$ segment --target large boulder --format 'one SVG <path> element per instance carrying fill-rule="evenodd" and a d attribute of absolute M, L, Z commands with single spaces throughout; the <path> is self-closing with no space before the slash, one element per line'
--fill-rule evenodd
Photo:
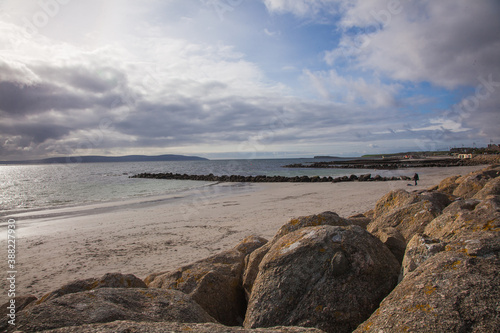
<path fill-rule="evenodd" d="M 257 277 L 259 270 L 259 266 L 264 256 L 268 253 L 275 241 L 273 242 L 269 242 L 260 248 L 256 250 L 249 255 L 245 259 L 245 267 L 242 278 L 242 285 L 244 289 L 247 302 L 250 298 L 251 294 L 255 280 Z"/>
<path fill-rule="evenodd" d="M 244 324 L 246 328 L 269 327 L 280 325 L 293 325 L 319 328 L 327 332 L 350 332 L 376 309 L 379 303 L 394 287 L 397 282 L 400 266 L 393 254 L 375 237 L 359 226 L 342 227 L 325 225 L 327 226 L 306 227 L 285 235 L 275 242 L 260 264 L 259 272 L 253 287 Z"/>
<path fill-rule="evenodd" d="M 39 304 L 52 299 L 68 294 L 102 288 L 147 288 L 146 284 L 142 280 L 131 274 L 112 273 L 108 273 L 100 278 L 92 278 L 74 281 L 67 284 L 58 289 L 46 294 L 34 303 Z"/>
<path fill-rule="evenodd" d="M 281 227 L 271 241 L 250 254 L 245 260 L 245 270 L 243 276 L 243 287 L 244 287 L 247 299 L 249 299 L 252 291 L 253 284 L 258 274 L 260 262 L 275 242 L 276 243 L 283 236 L 300 229 L 306 227 L 323 225 L 340 226 L 346 226 L 352 223 L 348 220 L 340 217 L 336 212 L 326 211 L 323 213 L 300 217 L 291 219 Z"/>
<path fill-rule="evenodd" d="M 441 181 L 435 188 L 438 191 L 449 195 L 453 195 L 454 190 L 458 187 L 459 183 L 456 181 L 462 177 L 459 175 L 454 175 L 456 176 L 451 176 Z"/>
<path fill-rule="evenodd" d="M 188 296 L 179 291 L 171 290 L 132 288 L 103 288 L 89 291 L 68 294 L 49 300 L 37 305 L 28 307 L 18 314 L 16 326 L 11 328 L 4 320 L 0 323 L 0 330 L 18 330 L 26 332 L 32 332 L 63 327 L 78 326 L 86 324 L 112 322 L 118 320 L 127 320 L 141 322 L 181 322 L 192 323 L 215 322 L 201 307 Z"/>
<path fill-rule="evenodd" d="M 242 284 L 242 278 L 244 267 L 244 261 L 246 256 L 265 244 L 268 241 L 260 237 L 251 236 L 246 238 L 239 244 L 235 248 L 210 257 L 180 268 L 174 271 L 161 274 L 146 278 L 149 288 L 176 289 L 188 294 L 212 316 L 223 324 L 233 326 L 242 324 L 246 308 L 246 300 Z"/>
<path fill-rule="evenodd" d="M 463 242 L 465 238 L 477 237 L 480 233 L 482 237 L 489 233 L 494 238 L 500 230 L 500 196 L 493 196 L 486 200 L 469 199 L 456 201 L 446 208 L 443 213 L 426 226 L 424 233 L 430 237 L 437 238 L 443 241 L 459 241 Z"/>
<path fill-rule="evenodd" d="M 388 193 L 378 200 L 373 211 L 372 219 L 378 218 L 397 209 L 408 205 L 418 201 L 418 195 L 414 193 L 410 193 L 404 190 L 393 190 Z"/>
<path fill-rule="evenodd" d="M 387 332 L 392 331 L 427 332 L 431 329 L 437 332 L 498 332 L 500 320 L 500 309 L 497 304 L 500 297 L 500 231 L 500 196 L 496 195 L 497 179 L 492 178 L 478 186 L 472 185 L 472 180 L 465 177 L 461 181 L 469 181 L 467 198 L 475 193 L 476 198 L 462 199 L 457 200 L 444 209 L 442 213 L 430 222 L 425 228 L 423 234 L 417 234 L 408 243 L 403 263 L 403 279 L 390 295 L 385 298 L 376 312 L 354 332 Z M 471 177 L 477 181 L 477 176 L 485 173 L 474 173 Z"/>
<path fill-rule="evenodd" d="M 473 197 L 473 199 L 477 199 L 482 200 L 488 199 L 491 196 L 500 195 L 500 177 L 496 177 L 487 182 L 482 189 L 477 192 Z"/>
<path fill-rule="evenodd" d="M 441 251 L 431 256 L 413 271 L 408 273 L 389 296 L 385 298 L 375 313 L 354 331 L 357 333 L 366 332 L 478 332 L 498 332 L 500 320 L 500 309 L 497 304 L 500 297 L 500 267 L 499 252 L 500 248 L 497 237 L 496 241 L 467 254 L 459 251 Z"/>
<path fill-rule="evenodd" d="M 246 329 L 242 327 L 230 327 L 219 324 L 211 323 L 189 323 L 167 322 L 158 323 L 123 321 L 114 321 L 116 322 L 101 324 L 92 324 L 79 326 L 69 327 L 43 331 L 43 333 L 134 333 L 138 332 L 145 333 L 183 333 L 187 332 L 206 333 L 323 333 L 323 331 L 314 328 L 294 327 L 277 327 L 262 329 Z"/>
<path fill-rule="evenodd" d="M 23 295 L 15 297 L 11 299 L 5 303 L 0 306 L 0 318 L 4 319 L 5 318 L 11 319 L 15 319 L 15 314 L 20 312 L 30 304 L 37 300 L 36 296 L 27 294 L 29 295 Z M 13 315 L 12 317 L 9 315 Z"/>
<path fill-rule="evenodd" d="M 440 214 L 445 207 L 450 203 L 449 197 L 445 193 L 435 192 L 409 193 L 403 190 L 397 190 L 389 193 L 379 200 L 376 205 L 374 216 L 374 220 L 368 225 L 367 230 L 372 233 L 376 233 L 385 228 L 394 228 L 398 230 L 404 238 L 406 243 L 417 233 L 422 233 L 427 224 Z"/>
<path fill-rule="evenodd" d="M 484 185 L 492 179 L 500 176 L 500 166 L 490 166 L 490 167 L 474 172 L 460 178 L 455 182 L 460 183 L 453 192 L 453 195 L 459 197 L 463 199 L 467 199 L 471 198 L 484 187 Z"/>

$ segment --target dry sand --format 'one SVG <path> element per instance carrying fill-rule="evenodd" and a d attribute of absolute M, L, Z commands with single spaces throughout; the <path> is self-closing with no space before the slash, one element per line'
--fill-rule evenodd
<path fill-rule="evenodd" d="M 430 168 L 400 171 L 400 174 L 410 176 L 416 171 L 421 175 L 418 187 L 408 186 L 409 181 L 325 183 L 285 183 L 263 184 L 218 184 L 194 191 L 182 199 L 167 197 L 144 198 L 139 200 L 25 213 L 12 216 L 17 222 L 17 260 L 16 295 L 32 294 L 38 297 L 73 280 L 101 276 L 109 272 L 131 273 L 143 279 L 152 272 L 168 271 L 232 247 L 245 237 L 254 234 L 270 239 L 281 226 L 293 217 L 320 213 L 329 210 L 345 217 L 372 209 L 379 198 L 393 189 L 422 190 L 437 184 L 446 177 L 458 174 L 463 175 L 483 167 L 456 167 L 452 168 Z M 0 304 L 7 301 L 7 280 L 2 278 Z M 0 240 L 0 248 L 7 249 L 6 236 Z M 6 226 L 2 226 L 1 233 L 6 235 Z"/>

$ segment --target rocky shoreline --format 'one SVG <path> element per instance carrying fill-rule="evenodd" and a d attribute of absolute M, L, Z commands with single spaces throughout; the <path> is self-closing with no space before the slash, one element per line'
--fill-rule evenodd
<path fill-rule="evenodd" d="M 9 325 L 9 303 L 3 305 L 0 330 L 8 332 L 186 332 L 414 332 L 497 332 L 500 319 L 498 304 L 500 297 L 500 166 L 491 166 L 464 176 L 453 176 L 426 190 L 414 191 L 394 190 L 382 197 L 372 210 L 348 217 L 329 212 L 295 218 L 284 224 L 270 241 L 257 236 L 249 236 L 231 249 L 174 270 L 154 272 L 142 280 L 131 274 L 110 273 L 98 278 L 73 281 L 39 298 L 29 295 L 16 297 L 16 326 Z"/>
<path fill-rule="evenodd" d="M 282 176 L 264 176 L 266 175 L 252 176 L 228 175 L 216 176 L 212 174 L 206 175 L 193 175 L 173 173 L 141 173 L 128 177 L 131 178 L 166 179 L 183 180 L 208 181 L 213 182 L 236 182 L 241 183 L 245 182 L 264 183 L 287 182 L 335 182 L 333 183 L 352 181 L 385 181 L 410 180 L 411 178 L 407 176 L 394 177 L 383 177 L 379 175 L 372 176 L 371 174 L 366 174 L 358 176 L 353 174 L 349 176 L 337 177 L 303 176 L 288 177 Z"/>
<path fill-rule="evenodd" d="M 445 167 L 468 166 L 488 164 L 496 163 L 500 163 L 500 159 L 499 155 L 480 155 L 470 159 L 460 159 L 452 157 L 420 159 L 402 159 L 396 158 L 378 159 L 374 160 L 370 159 L 365 159 L 341 161 L 324 161 L 305 164 L 301 163 L 295 164 L 285 165 L 284 168 L 330 168 L 367 169 L 388 170 L 412 168 L 435 167 Z"/>

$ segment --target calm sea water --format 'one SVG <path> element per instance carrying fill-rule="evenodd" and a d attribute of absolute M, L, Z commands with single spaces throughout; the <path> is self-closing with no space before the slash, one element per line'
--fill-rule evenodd
<path fill-rule="evenodd" d="M 247 176 L 266 175 L 270 176 L 274 175 L 291 176 L 301 175 L 316 176 L 337 176 L 363 173 L 367 170 L 323 169 L 291 169 L 281 167 L 287 164 L 309 162 L 313 159 L 271 159 L 267 160 L 221 160 L 199 161 L 150 162 L 50 164 L 42 165 L 8 165 L 0 166 L 0 215 L 26 210 L 52 208 L 66 206 L 101 202 L 176 193 L 181 197 L 183 192 L 212 184 L 208 182 L 175 180 L 133 179 L 128 176 L 143 172 L 170 172 L 174 173 L 228 175 L 234 174 Z"/>

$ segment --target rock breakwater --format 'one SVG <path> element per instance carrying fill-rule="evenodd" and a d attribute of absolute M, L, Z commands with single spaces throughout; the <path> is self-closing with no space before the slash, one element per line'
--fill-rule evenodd
<path fill-rule="evenodd" d="M 212 174 L 206 175 L 193 175 L 173 173 L 140 173 L 129 177 L 132 178 L 166 179 L 183 180 L 207 181 L 214 182 L 251 182 L 255 183 L 292 182 L 331 182 L 366 181 L 385 181 L 410 180 L 410 177 L 405 176 L 397 177 L 383 177 L 379 175 L 372 176 L 371 174 L 366 174 L 358 176 L 353 174 L 354 175 L 332 178 L 334 177 L 306 176 L 296 176 L 292 177 L 280 176 L 268 176 L 264 175 L 252 176 L 228 175 L 217 176 Z"/>

